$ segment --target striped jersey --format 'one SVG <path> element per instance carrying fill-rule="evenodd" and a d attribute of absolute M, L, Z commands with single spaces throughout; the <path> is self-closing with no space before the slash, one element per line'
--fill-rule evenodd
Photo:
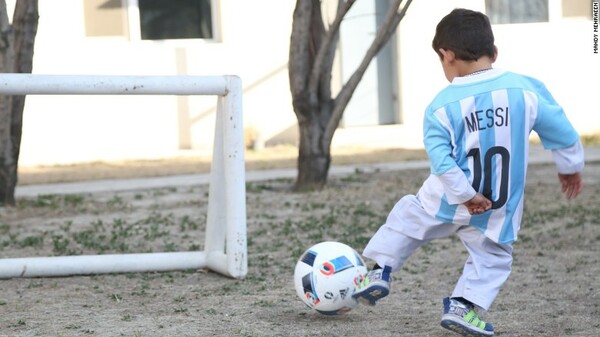
<path fill-rule="evenodd" d="M 568 148 L 579 142 L 579 136 L 567 118 L 564 112 L 541 82 L 535 79 L 510 72 L 494 69 L 472 77 L 458 77 L 435 97 L 424 113 L 424 144 L 430 159 L 431 173 L 419 191 L 418 198 L 427 212 L 444 222 L 474 226 L 495 242 L 510 243 L 516 240 L 522 216 L 529 147 L 529 135 L 532 130 L 538 134 L 545 149 L 555 150 Z M 480 215 L 470 215 L 463 203 L 471 199 L 477 190 L 492 201 L 492 209 Z"/>

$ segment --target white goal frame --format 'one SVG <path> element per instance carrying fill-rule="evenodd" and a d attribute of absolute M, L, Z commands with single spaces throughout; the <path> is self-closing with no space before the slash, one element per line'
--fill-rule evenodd
<path fill-rule="evenodd" d="M 218 96 L 210 180 L 204 251 L 184 252 L 146 253 L 12 258 L 0 259 L 0 278 L 45 277 L 135 272 L 168 271 L 206 268 L 233 278 L 242 278 L 247 274 L 246 203 L 242 106 L 242 86 L 240 78 L 236 76 L 120 76 L 74 75 L 0 74 L 0 95 L 66 95 L 71 94 L 94 95 L 214 95 Z"/>

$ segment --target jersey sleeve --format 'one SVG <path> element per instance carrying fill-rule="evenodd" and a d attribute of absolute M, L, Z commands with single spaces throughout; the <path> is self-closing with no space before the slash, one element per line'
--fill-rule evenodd
<path fill-rule="evenodd" d="M 440 109 L 436 111 L 427 111 L 425 115 L 424 128 L 424 144 L 430 160 L 431 174 L 436 175 L 443 186 L 446 197 L 449 204 L 461 204 L 469 200 L 475 196 L 476 192 L 468 181 L 467 177 L 457 164 L 452 154 L 454 147 L 453 128 L 450 122 L 446 117 L 445 109 Z"/>
<path fill-rule="evenodd" d="M 463 171 L 457 166 L 453 166 L 455 167 L 438 176 L 440 181 L 444 187 L 445 194 L 449 205 L 453 205 L 462 204 L 472 199 L 476 194 L 476 192 L 469 182 Z"/>
<path fill-rule="evenodd" d="M 456 164 L 455 160 L 452 158 L 453 144 L 452 134 L 453 130 L 445 114 L 444 108 L 434 111 L 426 110 L 423 127 L 424 143 L 425 148 L 430 160 L 431 173 L 435 175 L 440 175 L 453 168 Z"/>
<path fill-rule="evenodd" d="M 579 135 L 573 127 L 567 117 L 562 107 L 557 103 L 544 85 L 539 82 L 537 90 L 537 115 L 532 129 L 538 134 L 545 149 L 554 150 L 567 148 L 573 146 L 579 139 Z"/>
<path fill-rule="evenodd" d="M 557 171 L 561 174 L 572 174 L 583 171 L 584 166 L 584 152 L 583 147 L 581 141 L 578 140 L 573 146 L 566 148 L 562 149 L 552 150 L 552 154 L 557 168 Z"/>

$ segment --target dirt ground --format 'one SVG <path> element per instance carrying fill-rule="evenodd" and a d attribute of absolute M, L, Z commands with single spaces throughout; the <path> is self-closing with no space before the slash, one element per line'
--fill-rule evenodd
<path fill-rule="evenodd" d="M 358 170 L 351 175 L 330 177 L 329 186 L 320 192 L 296 193 L 291 191 L 293 180 L 281 179 L 247 184 L 248 251 L 249 271 L 244 280 L 231 279 L 207 270 L 0 280 L 0 336 L 418 336 L 454 336 L 440 327 L 441 299 L 449 294 L 461 272 L 467 254 L 456 237 L 434 241 L 418 251 L 394 277 L 391 295 L 374 307 L 359 306 L 343 317 L 325 317 L 305 307 L 295 294 L 292 277 L 297 259 L 307 247 L 324 240 L 343 241 L 361 252 L 370 237 L 383 222 L 393 204 L 405 194 L 415 193 L 428 172 L 423 170 L 363 172 Z M 548 165 L 530 166 L 523 224 L 514 252 L 513 273 L 490 310 L 481 316 L 495 325 L 497 336 L 600 336 L 600 163 L 587 163 L 585 174 L 585 191 L 576 201 L 567 201 L 561 196 L 554 168 Z M 111 193 L 68 195 L 49 195 L 19 199 L 17 207 L 0 209 L 0 258 L 36 256 L 202 250 L 208 195 L 208 186 L 181 187 Z"/>

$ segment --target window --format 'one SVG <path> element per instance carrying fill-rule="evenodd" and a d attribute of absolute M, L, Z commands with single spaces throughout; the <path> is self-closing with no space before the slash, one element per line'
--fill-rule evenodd
<path fill-rule="evenodd" d="M 549 17 L 548 0 L 486 0 L 485 3 L 486 9 L 486 13 L 489 17 L 492 24 L 522 23 L 547 22 Z"/>
<path fill-rule="evenodd" d="M 138 0 L 141 39 L 146 40 L 185 39 L 195 38 L 202 39 L 212 39 L 214 35 L 213 32 L 212 11 L 211 0 Z"/>
<path fill-rule="evenodd" d="M 86 36 L 93 37 L 100 37 L 119 36 L 128 37 L 132 40 L 155 40 L 178 39 L 218 39 L 218 35 L 215 31 L 216 0 L 84 0 L 84 11 Z"/>

